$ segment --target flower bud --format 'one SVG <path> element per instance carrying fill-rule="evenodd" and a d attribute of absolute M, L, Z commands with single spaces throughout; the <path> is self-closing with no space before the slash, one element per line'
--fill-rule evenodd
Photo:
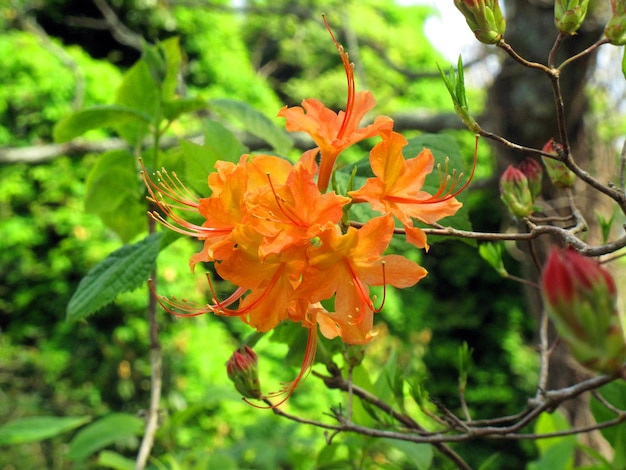
<path fill-rule="evenodd" d="M 558 160 L 546 157 L 541 157 L 546 169 L 549 177 L 551 181 L 556 187 L 561 188 L 573 187 L 576 176 L 564 163 Z M 553 139 L 550 139 L 543 147 L 544 152 L 554 155 L 558 155 L 556 149 L 561 148 L 561 144 L 555 143 Z"/>
<path fill-rule="evenodd" d="M 535 159 L 528 157 L 518 165 L 518 169 L 526 176 L 533 200 L 541 193 L 543 170 L 543 166 Z"/>
<path fill-rule="evenodd" d="M 626 0 L 611 0 L 612 14 L 605 28 L 605 35 L 609 40 L 611 44 L 620 46 L 626 44 Z"/>
<path fill-rule="evenodd" d="M 617 291 L 614 279 L 598 262 L 582 255 L 570 248 L 563 250 L 555 247 L 551 252 L 542 274 L 542 291 L 545 304 L 558 333 L 567 344 L 575 358 L 583 365 L 597 371 L 610 374 L 618 371 L 626 360 L 626 345 L 622 320 L 617 309 Z"/>
<path fill-rule="evenodd" d="M 556 0 L 554 9 L 555 23 L 556 26 L 560 32 L 572 35 L 578 30 L 585 18 L 587 11 L 589 0 Z"/>
<path fill-rule="evenodd" d="M 506 28 L 506 22 L 499 5 L 498 0 L 454 0 L 454 4 L 464 16 L 468 25 L 474 33 L 477 39 L 484 44 L 496 44 L 501 40 Z"/>
<path fill-rule="evenodd" d="M 227 364 L 227 372 L 228 376 L 234 384 L 236 389 L 246 398 L 259 398 L 262 396 L 258 376 L 258 370 L 257 366 L 258 360 L 256 353 L 248 346 L 244 345 L 233 353 Z"/>
<path fill-rule="evenodd" d="M 502 175 L 500 181 L 500 186 L 501 198 L 504 203 L 512 214 L 520 218 L 529 216 L 533 211 L 533 200 L 529 186 L 527 177 L 518 169 L 510 165 Z"/>

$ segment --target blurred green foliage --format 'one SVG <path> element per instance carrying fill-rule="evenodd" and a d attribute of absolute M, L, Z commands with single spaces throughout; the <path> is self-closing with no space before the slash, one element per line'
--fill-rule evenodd
<path fill-rule="evenodd" d="M 31 416 L 104 416 L 112 412 L 138 413 L 148 405 L 149 373 L 146 310 L 147 290 L 126 293 L 83 322 L 65 322 L 67 302 L 86 273 L 122 243 L 96 216 L 85 211 L 87 174 L 101 162 L 99 154 L 76 158 L 63 157 L 33 165 L 22 163 L 0 164 L 0 424 Z M 372 89 L 382 113 L 419 108 L 450 110 L 449 98 L 435 71 L 442 58 L 428 43 L 421 28 L 430 11 L 379 0 L 365 2 L 249 1 L 243 11 L 231 11 L 229 2 L 209 2 L 199 7 L 135 0 L 110 1 L 127 25 L 151 42 L 178 34 L 185 55 L 179 92 L 208 99 L 237 98 L 272 118 L 281 106 L 314 96 L 335 107 L 345 105 L 345 74 L 319 15 L 325 11 L 333 30 L 356 62 L 357 87 Z M 537 366 L 527 345 L 533 328 L 516 285 L 505 283 L 465 242 L 434 243 L 428 255 L 419 258 L 431 274 L 415 288 L 389 294 L 388 305 L 378 317 L 379 337 L 369 346 L 364 365 L 356 370 L 360 383 L 393 397 L 388 385 L 395 375 L 414 377 L 433 398 L 454 410 L 458 406 L 456 361 L 460 345 L 466 342 L 474 351 L 472 372 L 468 378 L 467 399 L 472 410 L 490 416 L 515 412 L 522 407 Z M 322 430 L 294 424 L 244 404 L 226 379 L 225 362 L 250 329 L 236 320 L 213 317 L 174 319 L 159 311 L 164 353 L 164 389 L 163 414 L 151 465 L 160 469 L 251 468 L 428 468 L 447 469 L 450 463 L 426 446 L 412 446 L 358 436 L 338 436 L 327 446 Z M 91 37 L 60 26 L 71 7 L 77 8 L 73 16 L 96 14 L 82 3 L 60 0 L 52 2 L 14 2 L 4 15 L 3 26 L 21 26 L 20 18 L 34 18 L 57 34 L 51 49 L 44 38 L 18 29 L 2 32 L 0 43 L 0 145 L 23 146 L 50 142 L 54 124 L 80 106 L 112 104 L 123 74 L 138 57 L 136 51 L 108 39 L 103 47 L 100 33 Z M 0 468 L 98 468 L 96 456 L 72 465 L 65 445 L 79 435 L 70 429 L 54 439 L 0 448 Z M 203 273 L 189 274 L 187 261 L 199 246 L 181 238 L 159 255 L 160 292 L 200 299 L 208 291 Z M 274 390 L 293 376 L 301 356 L 294 350 L 292 364 L 285 366 L 286 345 L 262 339 L 258 345 L 264 390 Z M 312 376 L 290 400 L 286 409 L 318 418 L 343 399 Z M 458 450 L 476 466 L 498 451 L 500 468 L 520 469 L 534 452 L 526 446 L 501 442 L 496 445 L 461 445 Z M 497 231 L 501 218 L 493 208 L 494 190 L 480 190 L 467 200 L 474 228 Z M 205 114 L 177 120 L 168 131 L 174 136 L 204 128 Z M 99 453 L 101 460 L 135 456 L 137 441 L 129 437 L 108 448 L 116 454 Z M 473 153 L 473 135 L 450 131 L 469 162 Z M 480 175 L 486 177 L 492 172 L 490 156 L 481 154 Z M 356 403 L 354 413 L 374 424 L 375 418 Z M 354 30 L 362 46 L 352 50 L 347 34 Z M 413 79 L 404 72 L 427 73 L 427 79 Z M 336 341 L 325 345 L 331 353 L 341 349 Z M 107 131 L 87 133 L 88 138 L 104 137 Z M 223 120 L 205 132 L 233 124 Z M 195 150 L 183 145 L 182 158 Z M 176 161 L 181 154 L 162 156 Z M 282 334 L 299 334 L 298 328 Z M 415 403 L 404 404 L 417 412 Z"/>

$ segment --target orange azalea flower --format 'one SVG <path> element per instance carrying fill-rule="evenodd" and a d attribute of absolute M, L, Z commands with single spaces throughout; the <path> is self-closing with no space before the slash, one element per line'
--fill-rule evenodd
<path fill-rule="evenodd" d="M 384 129 L 392 129 L 393 121 L 388 116 L 378 116 L 373 123 L 363 128 L 359 128 L 359 124 L 367 112 L 374 108 L 376 102 L 371 92 L 367 91 L 356 92 L 353 66 L 350 62 L 348 55 L 329 30 L 332 38 L 340 54 L 347 78 L 348 92 L 346 110 L 336 113 L 327 107 L 317 99 L 305 99 L 302 103 L 302 107 L 283 107 L 277 115 L 286 119 L 286 130 L 291 131 L 300 131 L 308 133 L 317 145 L 321 154 L 320 169 L 318 177 L 318 186 L 321 192 L 326 192 L 335 162 L 339 154 L 348 147 L 362 140 L 378 135 Z"/>
<path fill-rule="evenodd" d="M 444 217 L 455 214 L 462 204 L 454 198 L 465 186 L 453 193 L 458 178 L 453 179 L 451 186 L 448 174 L 441 177 L 439 190 L 433 195 L 422 190 L 426 176 L 432 172 L 434 165 L 434 159 L 430 150 L 425 149 L 414 158 L 405 160 L 401 151 L 408 142 L 401 134 L 388 130 L 381 134 L 383 140 L 374 147 L 370 153 L 370 163 L 376 178 L 369 178 L 363 187 L 358 190 L 349 192 L 354 202 L 369 202 L 374 210 L 384 213 L 391 213 L 404 225 L 407 241 L 420 248 L 428 248 L 425 234 L 421 229 L 414 227 L 412 217 L 430 225 Z"/>
<path fill-rule="evenodd" d="M 291 246 L 307 247 L 311 239 L 315 238 L 324 227 L 337 224 L 343 216 L 343 206 L 350 202 L 349 198 L 332 193 L 321 194 L 314 181 L 317 170 L 315 159 L 318 150 L 307 151 L 294 166 L 283 185 L 274 184 L 272 175 L 267 176 L 271 185 L 271 191 L 259 192 L 248 200 L 249 209 L 255 216 L 249 221 L 264 238 L 259 249 L 259 255 L 262 259 L 267 255 L 280 253 Z"/>
<path fill-rule="evenodd" d="M 417 264 L 399 255 L 382 256 L 393 235 L 393 220 L 390 214 L 370 220 L 358 230 L 351 226 L 345 235 L 336 226 L 322 232 L 319 237 L 319 246 L 312 245 L 309 250 L 308 267 L 304 270 L 301 283 L 295 293 L 296 297 L 305 299 L 310 303 L 335 297 L 335 312 L 323 314 L 320 320 L 323 333 L 328 337 L 340 336 L 346 342 L 352 344 L 363 344 L 371 339 L 371 330 L 373 323 L 373 313 L 377 310 L 369 296 L 369 286 L 379 286 L 388 284 L 402 288 L 414 285 L 427 274 L 426 270 Z"/>

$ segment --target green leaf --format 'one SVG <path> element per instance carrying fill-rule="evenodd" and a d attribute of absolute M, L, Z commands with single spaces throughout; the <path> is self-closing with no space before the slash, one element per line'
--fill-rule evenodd
<path fill-rule="evenodd" d="M 117 126 L 116 129 L 121 136 L 133 147 L 137 145 L 150 131 L 150 124 L 155 125 L 159 124 L 161 119 L 160 98 L 160 91 L 151 74 L 150 69 L 146 62 L 142 59 L 137 62 L 127 71 L 119 88 L 118 88 L 115 103 L 135 110 L 148 118 L 142 122 L 132 122 Z"/>
<path fill-rule="evenodd" d="M 133 415 L 122 413 L 114 413 L 100 419 L 80 430 L 70 442 L 68 454 L 68 459 L 79 461 L 87 458 L 101 449 L 121 440 L 137 435 L 141 433 L 144 425 L 143 420 Z"/>
<path fill-rule="evenodd" d="M 417 470 L 427 470 L 431 467 L 433 456 L 432 446 L 429 444 L 415 443 L 407 441 L 383 438 L 382 441 L 388 447 L 397 449 L 404 453 Z"/>
<path fill-rule="evenodd" d="M 87 212 L 99 215 L 105 224 L 112 230 L 119 235 L 124 242 L 128 242 L 146 229 L 146 206 L 144 202 L 138 181 L 138 171 L 132 154 L 125 150 L 115 150 L 103 153 L 92 168 L 86 180 L 86 187 L 85 208 Z"/>
<path fill-rule="evenodd" d="M 97 465 L 115 470 L 134 470 L 135 466 L 135 462 L 132 460 L 126 458 L 117 453 L 110 451 L 106 450 L 101 452 L 98 456 Z"/>
<path fill-rule="evenodd" d="M 178 98 L 172 100 L 164 101 L 163 106 L 163 110 L 164 116 L 167 120 L 172 121 L 184 114 L 192 113 L 206 108 L 207 104 L 206 100 L 199 98 Z"/>
<path fill-rule="evenodd" d="M 215 163 L 219 160 L 237 163 L 241 156 L 247 152 L 247 148 L 241 144 L 232 132 L 216 121 L 206 121 L 205 126 L 205 139 L 202 145 L 187 141 L 181 141 L 180 146 L 184 157 L 179 167 L 179 175 L 184 175 L 183 182 L 197 191 L 201 196 L 209 196 L 209 189 L 207 185 L 207 179 L 209 174 L 215 171 Z"/>
<path fill-rule="evenodd" d="M 547 434 L 555 432 L 568 430 L 571 427 L 567 420 L 560 411 L 557 411 L 550 413 L 545 412 L 540 415 L 535 426 L 535 434 Z M 544 453 L 549 448 L 559 442 L 565 440 L 571 440 L 575 442 L 575 436 L 565 436 L 563 437 L 558 437 L 542 439 L 538 439 L 536 443 L 540 453 Z"/>
<path fill-rule="evenodd" d="M 40 417 L 28 417 L 9 422 L 0 427 L 0 445 L 11 445 L 35 442 L 51 438 L 57 436 L 82 425 L 90 421 L 91 417 L 64 417 L 42 416 Z"/>
<path fill-rule="evenodd" d="M 622 61 L 622 71 L 625 79 L 626 77 L 626 48 L 624 48 L 623 56 Z"/>
<path fill-rule="evenodd" d="M 142 285 L 148 278 L 154 268 L 164 232 L 160 232 L 148 236 L 138 243 L 124 246 L 112 253 L 104 260 L 94 267 L 80 283 L 76 291 L 70 300 L 67 309 L 67 320 L 77 320 L 83 318 L 95 312 L 112 301 L 121 293 L 131 291 Z"/>
<path fill-rule="evenodd" d="M 164 79 L 161 85 L 161 91 L 163 100 L 171 100 L 174 96 L 178 83 L 179 75 L 182 63 L 182 57 L 179 38 L 174 36 L 160 42 L 157 46 L 159 48 L 165 59 L 166 71 Z"/>
<path fill-rule="evenodd" d="M 265 141 L 281 155 L 286 156 L 293 144 L 286 132 L 266 116 L 248 104 L 243 102 L 229 99 L 215 99 L 209 101 L 210 107 L 224 115 L 232 117 L 239 121 L 244 127 L 246 131 Z"/>
<path fill-rule="evenodd" d="M 139 125 L 147 125 L 150 121 L 150 116 L 138 110 L 126 106 L 114 105 L 107 105 L 105 106 L 96 106 L 76 112 L 59 121 L 55 126 L 53 132 L 54 140 L 59 143 L 69 141 L 83 134 L 89 130 L 100 128 L 116 128 L 132 124 Z"/>
<path fill-rule="evenodd" d="M 487 242 L 479 245 L 479 252 L 480 256 L 492 266 L 500 275 L 504 277 L 508 276 L 508 273 L 504 266 L 504 263 L 502 257 L 502 243 L 497 243 Z"/>
<path fill-rule="evenodd" d="M 626 409 L 626 382 L 620 381 L 615 381 L 605 385 L 599 389 L 599 393 L 611 404 L 617 408 L 622 410 Z M 609 410 L 593 396 L 590 403 L 590 408 L 596 422 L 601 423 L 615 418 L 616 414 Z M 616 426 L 607 427 L 600 430 L 605 439 L 614 446 L 618 443 L 619 435 L 626 436 L 626 423 L 622 423 Z"/>

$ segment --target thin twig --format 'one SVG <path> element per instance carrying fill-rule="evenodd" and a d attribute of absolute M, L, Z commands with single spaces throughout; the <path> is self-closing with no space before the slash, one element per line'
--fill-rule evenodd
<path fill-rule="evenodd" d="M 561 70 L 567 65 L 571 63 L 592 52 L 601 46 L 610 42 L 608 38 L 604 38 L 599 40 L 581 52 L 567 59 L 559 65 L 558 69 Z"/>
<path fill-rule="evenodd" d="M 146 419 L 146 425 L 144 434 L 137 457 L 135 465 L 135 470 L 143 470 L 145 467 L 153 446 L 155 435 L 159 425 L 160 402 L 162 389 L 162 361 L 161 346 L 158 335 L 158 324 L 156 320 L 157 302 L 149 289 L 148 317 L 150 346 L 151 384 L 150 403 L 148 413 Z M 149 233 L 154 233 L 156 223 L 153 219 L 149 218 Z M 153 283 L 156 283 L 156 267 L 152 273 Z"/>

